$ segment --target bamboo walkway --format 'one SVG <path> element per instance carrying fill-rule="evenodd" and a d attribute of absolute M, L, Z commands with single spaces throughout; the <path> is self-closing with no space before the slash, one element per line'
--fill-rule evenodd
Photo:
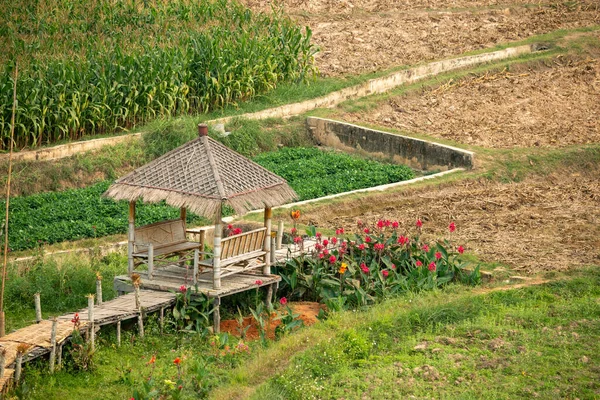
<path fill-rule="evenodd" d="M 52 347 L 51 340 L 52 321 L 44 320 L 38 323 L 20 329 L 0 338 L 0 347 L 6 349 L 4 376 L 0 378 L 0 391 L 5 392 L 13 378 L 18 345 L 23 344 L 30 346 L 23 358 L 23 363 L 49 353 Z M 130 293 L 94 306 L 94 326 L 98 327 L 138 317 L 134 293 Z M 140 302 L 144 313 L 154 312 L 172 306 L 175 301 L 175 294 L 168 292 L 159 292 L 148 290 L 140 290 Z M 56 336 L 57 355 L 59 361 L 62 353 L 62 346 L 70 339 L 75 325 L 71 321 L 76 313 L 70 313 L 58 317 Z M 84 331 L 88 324 L 88 308 L 78 311 L 80 322 L 80 330 Z"/>

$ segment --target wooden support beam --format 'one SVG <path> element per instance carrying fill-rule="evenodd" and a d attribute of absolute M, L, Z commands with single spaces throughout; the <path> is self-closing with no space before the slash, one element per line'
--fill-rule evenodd
<path fill-rule="evenodd" d="M 151 280 L 153 278 L 154 266 L 154 246 L 151 242 L 148 245 L 148 278 Z"/>
<path fill-rule="evenodd" d="M 270 263 L 271 265 L 275 265 L 276 259 L 276 241 L 275 232 L 272 232 L 271 237 L 270 256 Z"/>
<path fill-rule="evenodd" d="M 193 269 L 193 281 L 194 285 L 196 285 L 198 281 L 199 263 L 199 250 L 197 249 L 194 250 Z"/>
<path fill-rule="evenodd" d="M 88 336 L 91 346 L 91 351 L 95 351 L 95 338 L 94 315 L 94 295 L 89 295 L 88 298 L 88 323 L 89 331 Z"/>
<path fill-rule="evenodd" d="M 272 306 L 273 288 L 273 284 L 269 284 L 267 289 L 266 302 L 267 307 L 269 310 Z"/>
<path fill-rule="evenodd" d="M 40 293 L 35 293 L 34 296 L 35 310 L 36 318 L 36 322 L 38 323 L 42 321 L 41 302 L 40 297 Z"/>
<path fill-rule="evenodd" d="M 219 206 L 216 215 L 215 219 L 214 238 L 213 261 L 213 287 L 216 291 L 221 288 L 221 244 L 222 229 L 221 212 L 221 207 Z"/>
<path fill-rule="evenodd" d="M 135 230 L 135 202 L 133 201 L 129 203 L 129 211 L 128 220 L 129 224 L 128 233 L 128 273 L 130 277 L 133 272 L 134 268 L 134 263 L 133 254 L 134 250 Z"/>
<path fill-rule="evenodd" d="M 214 305 L 213 310 L 214 308 L 213 315 L 213 333 L 216 334 L 220 333 L 220 297 L 215 297 L 213 305 Z"/>
<path fill-rule="evenodd" d="M 119 320 L 117 321 L 116 334 L 117 346 L 120 347 L 121 345 L 121 320 Z"/>
<path fill-rule="evenodd" d="M 276 249 L 279 250 L 282 248 L 282 244 L 284 229 L 284 223 L 281 219 L 278 223 L 277 238 Z"/>
<path fill-rule="evenodd" d="M 160 310 L 160 316 L 159 318 L 160 332 L 162 336 L 164 329 L 164 307 L 161 307 Z"/>
<path fill-rule="evenodd" d="M 264 213 L 264 226 L 267 228 L 266 231 L 264 243 L 264 250 L 266 253 L 264 257 L 264 261 L 263 274 L 269 275 L 270 273 L 271 257 L 270 253 L 271 245 L 271 226 L 272 212 L 272 208 L 266 206 Z"/>
<path fill-rule="evenodd" d="M 99 278 L 97 278 L 96 283 L 96 301 L 97 305 L 101 306 L 103 302 L 102 293 L 102 280 Z"/>
<path fill-rule="evenodd" d="M 50 374 L 53 374 L 55 369 L 55 363 L 57 346 L 56 345 L 56 339 L 58 320 L 55 316 L 52 321 L 51 336 L 50 342 L 51 346 L 51 349 L 49 363 L 49 368 Z"/>
<path fill-rule="evenodd" d="M 180 208 L 180 218 L 183 222 L 184 220 L 184 227 L 185 225 L 186 218 L 187 214 L 187 211 L 185 207 L 181 207 L 183 208 Z"/>
<path fill-rule="evenodd" d="M 206 235 L 206 230 L 202 229 L 201 231 L 200 229 L 199 236 L 200 252 L 201 252 L 200 256 L 200 260 L 203 260 L 204 258 L 205 247 Z"/>

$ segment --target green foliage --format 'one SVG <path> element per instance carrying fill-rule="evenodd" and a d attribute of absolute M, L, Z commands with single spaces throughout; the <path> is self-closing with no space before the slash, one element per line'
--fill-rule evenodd
<path fill-rule="evenodd" d="M 414 172 L 408 167 L 401 165 L 382 163 L 343 153 L 331 151 L 323 151 L 317 148 L 284 148 L 276 152 L 261 154 L 255 157 L 254 161 L 287 180 L 290 185 L 298 194 L 301 200 L 311 199 L 342 192 L 396 182 L 410 179 L 414 177 Z"/>
<path fill-rule="evenodd" d="M 33 146 L 126 128 L 159 117 L 195 112 L 205 112 L 270 91 L 283 82 L 306 81 L 315 73 L 310 29 L 301 30 L 280 12 L 255 14 L 235 0 L 184 0 L 135 3 L 104 0 L 87 1 L 77 0 L 57 6 L 27 2 L 4 3 L 0 8 L 6 20 L 13 21 L 0 30 L 0 54 L 0 148 L 6 148 L 11 115 L 13 76 L 16 60 L 20 62 L 18 101 L 15 128 L 16 146 Z"/>
<path fill-rule="evenodd" d="M 102 182 L 87 188 L 38 194 L 25 197 L 10 198 L 10 221 L 9 240 L 11 251 L 35 248 L 43 244 L 49 244 L 71 240 L 99 237 L 126 232 L 128 224 L 128 204 L 123 201 L 118 202 L 101 196 L 109 186 L 111 182 Z M 162 204 L 143 204 L 139 202 L 136 211 L 136 223 L 143 225 L 167 219 L 174 219 L 179 218 L 179 210 Z M 197 223 L 204 220 L 188 212 L 187 223 Z M 2 200 L 1 205 L 3 211 L 5 204 Z"/>
<path fill-rule="evenodd" d="M 210 324 L 209 317 L 212 311 L 210 309 L 210 301 L 208 297 L 196 289 L 195 291 L 182 285 L 179 293 L 176 293 L 176 302 L 172 311 L 173 323 L 177 331 L 205 333 Z"/>

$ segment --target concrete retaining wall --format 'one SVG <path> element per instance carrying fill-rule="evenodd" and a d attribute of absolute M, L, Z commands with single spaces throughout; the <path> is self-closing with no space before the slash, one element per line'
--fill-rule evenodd
<path fill-rule="evenodd" d="M 438 169 L 443 171 L 456 168 L 472 169 L 474 164 L 474 153 L 465 150 L 428 141 L 366 128 L 351 124 L 322 118 L 310 117 L 307 120 L 307 128 L 317 143 L 344 151 L 384 159 L 391 159 L 395 162 L 408 165 L 413 168 L 426 171 Z"/>

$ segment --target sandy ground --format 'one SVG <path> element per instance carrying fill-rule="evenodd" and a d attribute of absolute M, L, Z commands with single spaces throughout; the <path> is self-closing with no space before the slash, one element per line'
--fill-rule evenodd
<path fill-rule="evenodd" d="M 470 180 L 419 189 L 412 189 L 392 194 L 387 193 L 334 205 L 334 211 L 329 207 L 323 207 L 303 213 L 302 223 L 312 222 L 324 227 L 343 227 L 348 231 L 356 230 L 357 219 L 373 224 L 381 218 L 401 221 L 401 232 L 415 233 L 414 223 L 419 216 L 424 222 L 424 236 L 429 239 L 449 237 L 447 229 L 449 221 L 456 221 L 457 229 L 451 238 L 455 245 L 462 245 L 485 261 L 501 263 L 526 273 L 553 270 L 562 270 L 600 263 L 600 165 L 589 165 L 585 170 L 569 171 L 544 177 L 531 178 L 517 183 L 498 183 L 483 179 L 475 181 Z"/>
<path fill-rule="evenodd" d="M 515 0 L 468 0 L 446 1 L 408 0 L 400 1 L 368 0 L 282 0 L 285 11 L 300 24 L 308 26 L 313 30 L 313 42 L 320 50 L 315 59 L 322 76 L 352 75 L 387 69 L 394 66 L 413 64 L 460 54 L 465 52 L 489 47 L 501 43 L 523 39 L 533 35 L 560 29 L 588 26 L 600 23 L 600 4 L 593 0 L 575 1 L 568 7 L 559 2 Z M 242 0 L 254 10 L 269 10 L 273 2 L 265 0 Z"/>
<path fill-rule="evenodd" d="M 336 118 L 359 124 L 366 123 L 453 140 L 465 144 L 496 148 L 548 146 L 557 147 L 578 144 L 600 143 L 600 59 L 584 57 L 581 61 L 558 57 L 533 70 L 528 65 L 508 71 L 470 77 L 429 89 L 423 93 L 413 92 L 407 95 L 394 97 L 366 113 L 341 113 Z"/>

